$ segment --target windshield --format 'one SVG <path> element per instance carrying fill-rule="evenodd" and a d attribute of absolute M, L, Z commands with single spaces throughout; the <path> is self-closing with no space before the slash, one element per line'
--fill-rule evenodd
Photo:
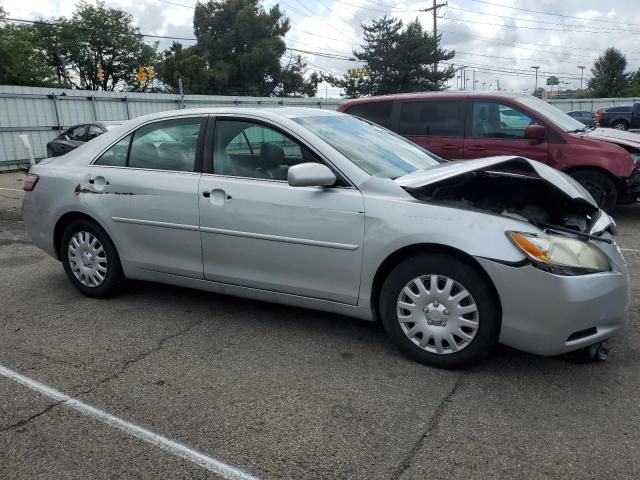
<path fill-rule="evenodd" d="M 536 97 L 529 95 L 526 96 L 518 97 L 517 101 L 532 109 L 536 110 L 548 120 L 567 132 L 577 130 L 581 130 L 585 128 L 585 125 L 560 110 L 552 105 Z"/>
<path fill-rule="evenodd" d="M 338 116 L 319 116 L 294 118 L 295 121 L 309 130 L 328 143 L 367 173 L 373 176 L 393 179 L 420 170 L 428 169 L 444 161 L 435 155 L 383 128 L 358 118 L 346 115 Z"/>

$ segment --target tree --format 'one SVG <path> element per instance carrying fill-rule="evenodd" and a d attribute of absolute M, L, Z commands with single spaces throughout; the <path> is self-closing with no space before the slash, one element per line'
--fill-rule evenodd
<path fill-rule="evenodd" d="M 627 62 L 625 56 L 618 50 L 614 48 L 607 48 L 596 60 L 591 70 L 592 77 L 588 84 L 594 97 L 617 97 L 622 95 L 626 83 L 627 77 L 625 73 Z"/>
<path fill-rule="evenodd" d="M 277 80 L 273 95 L 281 97 L 312 97 L 316 95 L 318 84 L 321 80 L 320 76 L 314 72 L 308 75 L 308 67 L 303 58 L 299 55 L 289 54 L 287 63 L 276 77 Z"/>
<path fill-rule="evenodd" d="M 453 59 L 455 51 L 447 51 L 439 48 L 440 37 L 436 38 L 425 31 L 417 19 L 404 28 L 402 20 L 386 17 L 363 25 L 365 45 L 361 51 L 354 51 L 354 56 L 364 63 L 368 74 L 365 78 L 355 77 L 348 74 L 340 78 L 330 75 L 324 76 L 325 80 L 344 91 L 343 95 L 350 98 L 368 95 L 378 95 L 407 92 L 439 90 L 444 88 L 446 81 L 454 77 L 456 70 L 451 66 L 435 70 L 433 65 Z"/>
<path fill-rule="evenodd" d="M 156 60 L 156 47 L 145 44 L 138 28 L 134 26 L 132 16 L 123 10 L 104 7 L 104 2 L 96 2 L 96 7 L 83 0 L 78 5 L 71 19 L 61 18 L 35 26 L 38 39 L 37 43 L 55 71 L 59 81 L 77 88 L 92 90 L 112 90 L 119 89 L 144 90 L 149 85 L 138 82 L 136 74 L 140 66 L 152 65 Z"/>
<path fill-rule="evenodd" d="M 178 87 L 178 82 L 181 77 L 185 91 L 198 94 L 247 95 L 256 96 L 314 94 L 319 80 L 317 76 L 306 79 L 306 68 L 302 61 L 290 61 L 282 66 L 282 58 L 286 50 L 284 38 L 290 27 L 289 21 L 276 4 L 267 11 L 262 7 L 259 0 L 209 0 L 196 5 L 194 15 L 194 30 L 197 40 L 196 46 L 185 48 L 176 43 L 166 52 L 159 68 L 159 77 L 175 91 Z"/>
<path fill-rule="evenodd" d="M 628 75 L 628 76 L 624 91 L 624 96 L 631 97 L 640 97 L 640 69 L 636 71 Z"/>
<path fill-rule="evenodd" d="M 0 25 L 0 84 L 31 86 L 58 86 L 54 70 L 47 64 L 47 58 L 38 50 L 34 48 L 34 33 L 32 27 L 20 25 Z M 6 15 L 5 11 L 1 11 L 0 15 Z"/>

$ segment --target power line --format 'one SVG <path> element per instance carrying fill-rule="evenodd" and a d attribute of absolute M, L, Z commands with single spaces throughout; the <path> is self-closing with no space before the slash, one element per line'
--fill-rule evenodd
<path fill-rule="evenodd" d="M 549 22 L 541 20 L 536 20 L 495 14 L 476 11 L 463 8 L 450 6 L 449 8 L 453 10 L 471 13 L 473 14 L 485 16 L 494 17 L 533 23 L 548 25 L 559 26 L 567 28 L 571 28 L 575 27 L 580 28 L 587 28 L 605 32 L 615 33 L 622 32 L 627 32 L 640 33 L 638 30 L 627 30 L 623 29 L 611 30 L 611 27 L 607 27 L 589 26 L 570 24 Z"/>
<path fill-rule="evenodd" d="M 468 23 L 488 25 L 499 27 L 518 29 L 538 30 L 543 31 L 554 31 L 568 33 L 581 33 L 604 34 L 618 33 L 615 31 L 582 30 L 573 30 L 549 28 L 531 26 L 500 24 L 487 22 L 483 22 L 476 20 L 472 20 L 453 18 L 445 16 L 443 18 L 451 21 Z M 630 31 L 625 32 L 631 35 L 638 35 L 640 32 Z"/>
<path fill-rule="evenodd" d="M 616 24 L 630 26 L 635 26 L 640 27 L 640 24 L 632 23 L 627 23 L 607 20 L 591 19 L 587 19 L 580 17 L 536 10 L 506 5 L 482 0 L 471 0 L 477 3 L 479 3 L 506 8 L 513 10 L 526 11 L 524 12 L 534 13 L 565 18 L 578 19 L 578 20 L 596 22 L 612 24 Z"/>

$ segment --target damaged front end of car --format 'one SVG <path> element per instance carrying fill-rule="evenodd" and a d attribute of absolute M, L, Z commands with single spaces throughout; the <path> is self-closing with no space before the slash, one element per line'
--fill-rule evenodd
<path fill-rule="evenodd" d="M 500 299 L 502 310 L 501 343 L 539 355 L 555 355 L 584 350 L 582 357 L 605 359 L 606 344 L 602 343 L 622 329 L 628 314 L 628 274 L 626 264 L 614 239 L 616 225 L 609 215 L 600 209 L 586 190 L 572 178 L 541 163 L 519 157 L 494 157 L 482 159 L 447 163 L 398 178 L 396 182 L 415 199 L 426 204 L 505 218 L 503 233 L 509 241 L 503 244 L 496 238 L 493 255 L 473 255 L 493 282 Z M 505 261 L 509 244 L 521 254 L 522 261 Z M 500 224 L 486 222 L 487 228 Z M 474 218 L 460 214 L 460 219 Z"/>
<path fill-rule="evenodd" d="M 597 204 L 583 187 L 568 176 L 540 163 L 519 157 L 493 157 L 484 159 L 449 163 L 428 170 L 407 175 L 396 180 L 408 193 L 418 200 L 430 203 L 504 216 L 530 223 L 540 229 L 577 236 L 584 239 L 594 236 L 600 239 L 606 230 L 615 235 L 615 224 L 609 216 L 598 208 Z"/>

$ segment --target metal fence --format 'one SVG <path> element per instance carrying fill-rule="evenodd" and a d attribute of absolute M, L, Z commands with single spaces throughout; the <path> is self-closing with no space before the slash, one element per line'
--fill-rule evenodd
<path fill-rule="evenodd" d="M 335 110 L 342 99 L 215 96 L 162 94 L 119 92 L 105 92 L 77 90 L 54 90 L 46 88 L 7 86 L 0 86 L 0 170 L 12 169 L 28 163 L 29 153 L 20 136 L 26 135 L 36 159 L 46 157 L 46 143 L 68 127 L 83 122 L 125 120 L 156 112 L 186 108 L 230 106 L 248 107 L 291 106 L 309 107 Z"/>
<path fill-rule="evenodd" d="M 47 88 L 8 86 L 0 86 L 0 170 L 13 169 L 27 163 L 29 151 L 20 137 L 25 135 L 36 159 L 46 157 L 46 143 L 67 127 L 80 123 L 94 121 L 125 120 L 150 113 L 185 108 L 228 106 L 257 107 L 278 106 L 301 106 L 335 110 L 342 100 L 334 98 L 286 98 L 186 95 L 116 92 L 106 92 L 78 90 L 55 90 Z M 566 99 L 549 101 L 563 111 L 582 110 L 594 111 L 600 107 L 616 104 L 630 104 L 640 100 L 636 98 L 600 98 L 596 99 Z"/>

